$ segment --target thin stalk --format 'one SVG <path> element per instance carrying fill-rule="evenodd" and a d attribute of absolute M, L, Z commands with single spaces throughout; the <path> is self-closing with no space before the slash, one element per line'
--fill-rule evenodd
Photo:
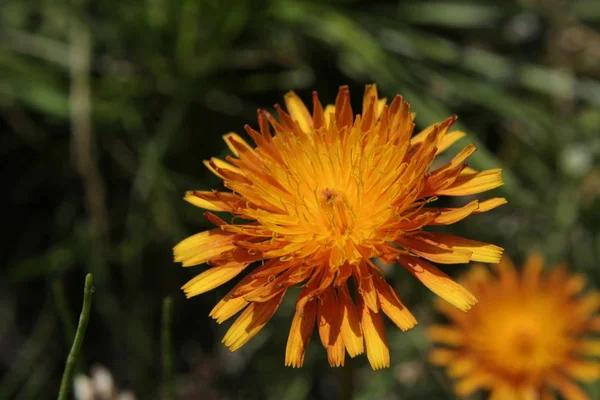
<path fill-rule="evenodd" d="M 92 274 L 87 274 L 85 280 L 83 306 L 80 316 L 78 325 L 72 347 L 68 356 L 59 391 L 58 400 L 66 400 L 72 385 L 72 379 L 74 371 L 88 324 L 92 299 L 93 290 L 93 281 Z"/>

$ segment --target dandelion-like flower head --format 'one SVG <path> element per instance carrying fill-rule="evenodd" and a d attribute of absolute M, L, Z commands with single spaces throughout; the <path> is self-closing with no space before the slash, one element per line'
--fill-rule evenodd
<path fill-rule="evenodd" d="M 430 289 L 460 309 L 467 310 L 476 302 L 476 298 L 428 261 L 441 263 L 498 262 L 502 249 L 493 245 L 445 234 L 423 231 L 425 226 L 452 224 L 470 215 L 488 211 L 506 202 L 501 198 L 471 202 L 459 208 L 436 208 L 430 206 L 438 196 L 465 196 L 489 190 L 502 184 L 500 169 L 477 172 L 467 167 L 465 161 L 476 149 L 470 144 L 446 164 L 432 171 L 431 164 L 437 155 L 463 136 L 462 132 L 449 130 L 456 118 L 451 117 L 413 136 L 414 123 L 409 104 L 397 95 L 388 106 L 385 99 L 379 99 L 375 85 L 367 85 L 363 99 L 362 114 L 353 115 L 348 87 L 341 87 L 334 104 L 323 108 L 315 92 L 312 115 L 296 93 L 290 92 L 285 97 L 287 112 L 277 105 L 278 120 L 264 110 L 258 110 L 258 131 L 246 125 L 246 131 L 255 144 L 251 145 L 234 132 L 223 136 L 233 155 L 223 160 L 214 158 L 204 163 L 231 191 L 189 191 L 184 200 L 207 210 L 231 213 L 235 218 L 229 223 L 209 212 L 204 215 L 218 227 L 186 238 L 174 248 L 175 260 L 186 266 L 208 263 L 211 267 L 182 287 L 188 297 L 206 292 L 230 280 L 247 269 L 251 270 L 209 314 L 220 323 L 244 309 L 222 340 L 232 350 L 238 349 L 259 331 L 273 315 L 287 290 L 293 286 L 301 286 L 286 350 L 286 365 L 301 366 L 308 341 L 316 323 L 331 366 L 343 365 L 346 351 L 353 357 L 366 351 L 373 369 L 389 366 L 389 356 L 381 310 L 404 331 L 413 327 L 417 321 L 401 302 L 372 259 L 379 258 L 385 263 L 400 263 Z"/>
<path fill-rule="evenodd" d="M 449 375 L 457 380 L 455 388 L 458 395 L 466 396 L 479 389 L 490 391 L 490 399 L 506 400 L 553 399 L 555 390 L 566 400 L 585 400 L 590 398 L 575 381 L 589 382 L 600 378 L 600 339 L 592 335 L 600 333 L 600 292 L 592 291 L 582 294 L 586 282 L 581 275 L 569 275 L 563 266 L 557 266 L 548 273 L 543 273 L 543 258 L 537 253 L 527 259 L 522 273 L 518 273 L 508 258 L 503 258 L 494 276 L 484 265 L 477 265 L 467 274 L 464 284 L 480 301 L 469 313 L 459 313 L 442 303 L 438 307 L 451 321 L 449 325 L 435 325 L 429 328 L 429 337 L 440 345 L 429 354 L 433 363 L 446 367 Z"/>

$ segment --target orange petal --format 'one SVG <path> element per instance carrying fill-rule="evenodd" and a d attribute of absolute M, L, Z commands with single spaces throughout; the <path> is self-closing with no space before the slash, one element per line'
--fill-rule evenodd
<path fill-rule="evenodd" d="M 173 249 L 175 262 L 181 262 L 184 267 L 196 265 L 204 263 L 224 253 L 232 250 L 236 247 L 233 243 L 233 239 L 234 235 L 223 231 L 218 228 L 196 234 L 185 239 L 176 245 Z"/>
<path fill-rule="evenodd" d="M 235 321 L 225 335 L 222 341 L 232 352 L 238 349 L 259 332 L 270 319 L 278 308 L 285 293 L 283 290 L 278 296 L 266 302 L 256 303 L 251 303 L 241 315 Z"/>
<path fill-rule="evenodd" d="M 502 198 L 494 198 L 481 202 L 475 200 L 462 207 L 456 208 L 423 208 L 421 212 L 425 213 L 428 212 L 439 212 L 439 214 L 431 225 L 447 225 L 455 223 L 463 219 L 472 214 L 477 214 L 489 211 L 501 205 L 506 204 L 506 199 Z"/>
<path fill-rule="evenodd" d="M 226 203 L 220 202 L 215 197 L 215 201 L 209 201 L 199 196 L 201 195 L 214 196 L 213 192 L 207 191 L 187 191 L 184 196 L 184 200 L 196 206 L 207 210 L 216 211 L 224 211 L 231 212 L 232 210 Z"/>
<path fill-rule="evenodd" d="M 223 138 L 230 150 L 236 157 L 240 157 L 240 151 L 239 147 L 236 147 L 235 144 L 238 144 L 245 148 L 245 149 L 253 152 L 255 150 L 240 136 L 236 132 L 231 132 L 224 135 L 223 134 Z"/>
<path fill-rule="evenodd" d="M 471 261 L 475 261 L 491 263 L 496 263 L 500 261 L 503 251 L 503 249 L 497 246 L 490 244 L 443 233 L 431 232 L 422 232 L 412 236 L 434 245 L 435 245 L 454 250 L 464 250 L 472 252 Z"/>
<path fill-rule="evenodd" d="M 547 389 L 543 389 L 543 391 L 541 395 L 540 400 L 556 400 L 556 398 L 554 394 L 551 389 L 545 388 Z"/>
<path fill-rule="evenodd" d="M 447 366 L 456 359 L 459 355 L 459 351 L 443 348 L 435 348 L 429 352 L 428 357 L 429 361 L 433 364 L 439 366 Z"/>
<path fill-rule="evenodd" d="M 358 280 L 359 290 L 368 308 L 369 308 L 374 312 L 379 312 L 379 306 L 377 298 L 377 294 L 373 282 L 373 277 L 371 273 L 371 268 L 364 262 L 360 262 L 359 265 L 355 266 L 355 270 L 358 275 Z"/>
<path fill-rule="evenodd" d="M 395 243 L 396 243 L 410 251 L 428 260 L 439 263 L 447 264 L 468 263 L 472 258 L 472 252 L 466 249 L 452 248 L 448 246 L 439 246 L 438 243 L 428 240 L 425 236 L 414 235 L 409 237 L 404 236 L 397 239 Z"/>
<path fill-rule="evenodd" d="M 341 331 L 344 344 L 350 356 L 354 357 L 364 352 L 364 342 L 360 318 L 359 314 L 351 298 L 345 283 L 340 288 L 338 298 L 341 316 Z"/>
<path fill-rule="evenodd" d="M 372 368 L 374 370 L 385 368 L 390 366 L 390 356 L 384 324 L 380 313 L 373 313 L 364 303 L 361 296 L 361 300 L 359 303 L 359 307 L 361 315 L 363 331 L 366 348 L 367 357 Z"/>
<path fill-rule="evenodd" d="M 416 319 L 400 300 L 391 286 L 382 278 L 375 278 L 374 282 L 380 304 L 383 311 L 401 330 L 406 331 L 414 327 L 417 323 Z"/>
<path fill-rule="evenodd" d="M 329 104 L 324 108 L 324 113 L 325 127 L 329 127 L 330 124 L 332 119 L 335 115 L 335 105 Z"/>
<path fill-rule="evenodd" d="M 463 333 L 459 330 L 455 328 L 449 326 L 439 325 L 433 325 L 427 328 L 427 334 L 430 339 L 435 342 L 444 344 L 455 347 L 459 347 L 465 344 L 465 337 Z"/>
<path fill-rule="evenodd" d="M 515 267 L 510 258 L 506 255 L 501 258 L 500 262 L 496 265 L 493 266 L 498 275 L 498 280 L 500 283 L 500 285 L 506 289 L 511 288 L 516 288 L 517 284 L 519 278 Z"/>
<path fill-rule="evenodd" d="M 577 345 L 578 351 L 580 354 L 590 356 L 600 357 L 600 339 L 581 339 Z"/>
<path fill-rule="evenodd" d="M 479 366 L 478 363 L 471 358 L 463 357 L 459 357 L 449 364 L 447 371 L 448 376 L 454 379 L 459 379 L 471 374 L 473 371 L 477 370 Z"/>
<path fill-rule="evenodd" d="M 504 198 L 492 198 L 487 200 L 486 200 L 479 203 L 479 207 L 476 211 L 475 210 L 473 214 L 486 212 L 507 203 L 507 200 Z"/>
<path fill-rule="evenodd" d="M 315 323 L 317 305 L 317 301 L 311 301 L 305 305 L 302 313 L 296 311 L 291 325 L 286 348 L 285 363 L 286 366 L 297 367 L 302 367 L 306 351 Z"/>
<path fill-rule="evenodd" d="M 456 208 L 434 209 L 440 212 L 439 217 L 438 215 L 434 221 L 434 224 L 439 225 L 445 225 L 452 224 L 461 220 L 465 218 L 473 213 L 478 210 L 479 206 L 479 202 L 475 200 L 462 207 Z M 426 209 L 424 210 L 432 211 L 432 209 Z"/>
<path fill-rule="evenodd" d="M 582 296 L 577 307 L 577 311 L 579 314 L 587 317 L 588 316 L 595 313 L 600 307 L 600 292 L 592 291 Z"/>
<path fill-rule="evenodd" d="M 493 389 L 489 399 L 487 400 L 530 400 L 526 398 L 523 398 L 516 388 L 505 384 L 503 385 L 495 385 L 495 388 Z"/>
<path fill-rule="evenodd" d="M 438 154 L 444 151 L 457 141 L 466 136 L 466 133 L 462 131 L 454 131 L 444 135 L 439 141 L 437 147 L 437 154 Z"/>
<path fill-rule="evenodd" d="M 398 261 L 405 267 L 418 279 L 433 292 L 456 307 L 464 311 L 469 310 L 477 301 L 475 297 L 466 289 L 462 286 L 455 282 L 448 276 L 436 267 L 426 261 L 415 257 L 405 256 L 399 256 Z"/>
<path fill-rule="evenodd" d="M 580 386 L 576 384 L 571 380 L 564 376 L 557 373 L 552 373 L 552 371 L 549 375 L 548 380 L 551 385 L 556 388 L 559 393 L 567 400 L 590 400 L 590 398 L 583 390 Z"/>
<path fill-rule="evenodd" d="M 445 120 L 431 125 L 424 129 L 420 132 L 412 137 L 410 141 L 412 147 L 413 146 L 424 141 L 434 130 L 439 129 L 439 137 L 443 137 L 446 133 L 449 128 L 456 119 L 456 117 L 450 117 Z"/>
<path fill-rule="evenodd" d="M 487 266 L 482 264 L 474 264 L 469 270 L 464 278 L 464 282 L 461 281 L 468 289 L 474 291 L 476 294 L 485 291 L 487 287 L 487 284 L 491 276 L 489 270 Z"/>
<path fill-rule="evenodd" d="M 489 387 L 493 380 L 488 374 L 481 372 L 476 372 L 471 374 L 457 382 L 455 386 L 456 393 L 460 396 L 467 396 L 471 394 L 477 390 Z"/>
<path fill-rule="evenodd" d="M 228 171 L 235 174 L 241 174 L 241 170 L 238 168 L 218 158 L 213 157 L 209 160 L 204 160 L 203 163 L 210 171 L 221 179 L 225 179 L 224 175 L 220 171 Z"/>
<path fill-rule="evenodd" d="M 501 176 L 502 170 L 500 169 L 493 169 L 473 174 L 461 174 L 452 184 L 436 193 L 437 195 L 460 196 L 475 194 L 487 191 L 503 185 L 504 183 Z"/>
<path fill-rule="evenodd" d="M 600 333 L 600 316 L 595 316 L 597 317 L 593 317 L 590 322 L 590 331 L 598 333 Z"/>
<path fill-rule="evenodd" d="M 290 115 L 297 123 L 302 131 L 306 132 L 310 132 L 313 127 L 313 121 L 311 116 L 306 106 L 296 93 L 291 91 L 284 96 L 284 100 L 286 105 L 287 110 Z"/>
<path fill-rule="evenodd" d="M 220 324 L 231 317 L 236 314 L 244 308 L 250 303 L 242 297 L 231 298 L 228 294 L 211 310 L 209 316 L 216 320 L 217 323 Z"/>
<path fill-rule="evenodd" d="M 333 287 L 323 293 L 319 298 L 318 311 L 317 315 L 318 321 L 318 328 L 321 341 L 327 352 L 329 364 L 333 367 L 344 366 L 345 349 L 341 331 L 341 321 Z"/>
<path fill-rule="evenodd" d="M 231 280 L 241 272 L 248 266 L 248 263 L 229 263 L 208 269 L 195 277 L 181 287 L 188 298 L 207 292 Z"/>
<path fill-rule="evenodd" d="M 577 360 L 571 360 L 566 363 L 562 368 L 565 373 L 569 376 L 573 378 L 578 381 L 585 382 L 591 382 L 597 380 L 600 376 L 600 362 Z"/>
<path fill-rule="evenodd" d="M 532 252 L 528 257 L 523 268 L 522 277 L 522 281 L 523 287 L 530 290 L 534 290 L 538 287 L 540 279 L 540 275 L 543 269 L 544 263 L 544 259 L 541 254 L 536 252 Z"/>

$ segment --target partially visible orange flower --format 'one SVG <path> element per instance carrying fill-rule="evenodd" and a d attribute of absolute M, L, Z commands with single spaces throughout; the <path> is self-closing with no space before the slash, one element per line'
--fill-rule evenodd
<path fill-rule="evenodd" d="M 441 345 L 430 352 L 430 362 L 445 367 L 449 376 L 457 380 L 455 390 L 458 395 L 466 396 L 480 389 L 489 391 L 491 400 L 553 400 L 555 389 L 565 400 L 582 400 L 591 398 L 574 381 L 589 382 L 600 378 L 600 338 L 591 336 L 600 334 L 600 291 L 583 292 L 586 280 L 580 275 L 569 275 L 563 266 L 557 266 L 548 273 L 543 272 L 543 258 L 538 254 L 532 254 L 526 262 L 520 275 L 507 257 L 503 258 L 497 268 L 497 276 L 491 275 L 484 265 L 476 265 L 467 274 L 464 284 L 480 301 L 469 313 L 460 313 L 445 304 L 439 304 L 439 310 L 450 319 L 450 325 L 433 325 L 428 331 L 430 338 Z"/>
<path fill-rule="evenodd" d="M 378 97 L 375 85 L 367 85 L 363 99 L 362 114 L 353 115 L 348 87 L 341 87 L 334 104 L 323 108 L 315 92 L 312 115 L 296 94 L 290 91 L 285 97 L 288 114 L 277 105 L 278 120 L 262 109 L 258 111 L 259 132 L 246 125 L 246 131 L 256 145 L 250 145 L 234 132 L 223 136 L 234 157 L 205 161 L 205 165 L 220 178 L 231 192 L 209 191 L 189 191 L 184 200 L 207 210 L 232 213 L 239 223 L 228 223 L 208 211 L 204 216 L 218 227 L 187 238 L 174 248 L 175 261 L 187 266 L 207 263 L 212 266 L 182 287 L 188 298 L 206 292 L 230 280 L 258 261 L 259 266 L 252 269 L 209 314 L 220 323 L 244 309 L 222 340 L 233 352 L 261 330 L 277 309 L 288 287 L 301 286 L 286 350 L 285 365 L 298 367 L 303 364 L 304 354 L 315 324 L 332 366 L 343 366 L 346 350 L 352 358 L 365 351 L 373 369 L 389 366 L 389 353 L 381 310 L 404 331 L 417 323 L 371 260 L 378 257 L 386 263 L 400 263 L 428 288 L 462 310 L 468 310 L 476 301 L 475 297 L 428 261 L 441 263 L 498 262 L 503 250 L 496 246 L 447 234 L 424 232 L 422 228 L 429 225 L 447 225 L 506 203 L 504 199 L 496 198 L 481 202 L 474 200 L 459 208 L 427 208 L 440 195 L 459 196 L 476 194 L 503 185 L 500 169 L 477 172 L 467 167 L 465 161 L 476 149 L 470 144 L 446 164 L 433 170 L 429 167 L 437 155 L 465 135 L 460 131 L 448 132 L 456 117 L 451 117 L 411 137 L 414 126 L 408 103 L 397 95 L 390 105 Z"/>

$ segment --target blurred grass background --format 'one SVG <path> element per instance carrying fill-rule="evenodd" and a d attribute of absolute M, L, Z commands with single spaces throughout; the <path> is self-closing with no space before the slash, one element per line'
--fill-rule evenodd
<path fill-rule="evenodd" d="M 0 16 L 0 79 L 1 185 L 5 188 L 0 295 L 0 399 L 43 399 L 55 397 L 81 305 L 83 277 L 89 272 L 94 273 L 95 297 L 79 370 L 85 372 L 97 362 L 110 368 L 119 386 L 133 390 L 139 400 L 164 398 L 160 350 L 160 313 L 163 296 L 173 296 L 173 335 L 177 396 L 182 399 L 338 399 L 348 390 L 350 372 L 355 399 L 452 399 L 451 383 L 443 373 L 424 362 L 429 344 L 422 331 L 435 318 L 431 294 L 404 271 L 392 269 L 392 282 L 421 325 L 407 333 L 388 327 L 393 367 L 373 373 L 363 356 L 349 362 L 350 370 L 331 369 L 314 334 L 303 370 L 282 367 L 294 300 L 290 295 L 262 333 L 234 354 L 219 343 L 229 323 L 218 326 L 207 314 L 229 286 L 187 301 L 178 288 L 203 267 L 184 269 L 172 262 L 171 247 L 181 239 L 208 226 L 200 210 L 180 200 L 185 190 L 217 188 L 220 183 L 203 167 L 201 160 L 227 153 L 220 135 L 255 123 L 255 110 L 281 101 L 283 93 L 294 88 L 305 101 L 315 89 L 323 100 L 332 102 L 339 85 L 349 84 L 357 110 L 365 83 L 377 82 L 381 94 L 390 98 L 398 92 L 411 102 L 420 128 L 456 113 L 459 117 L 457 128 L 466 130 L 479 148 L 470 165 L 476 169 L 504 167 L 506 185 L 493 193 L 508 198 L 509 204 L 495 211 L 467 219 L 451 228 L 457 233 L 502 245 L 517 263 L 532 249 L 542 249 L 550 263 L 564 261 L 587 276 L 592 287 L 600 286 L 600 2 L 590 0 L 437 1 L 147 0 L 132 2 L 73 0 L 3 0 Z M 452 265 L 444 269 L 456 277 L 464 267 Z M 589 387 L 593 398 L 600 398 L 600 383 Z"/>

